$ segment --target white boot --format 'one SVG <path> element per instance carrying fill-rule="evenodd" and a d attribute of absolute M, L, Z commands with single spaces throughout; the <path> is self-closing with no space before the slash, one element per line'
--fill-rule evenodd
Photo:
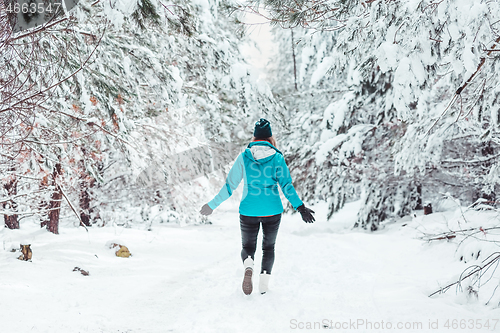
<path fill-rule="evenodd" d="M 252 279 L 253 271 L 253 267 L 254 261 L 249 255 L 248 258 L 244 260 L 243 264 L 245 269 L 244 278 L 242 286 L 243 291 L 246 295 L 250 295 L 252 292 L 253 288 Z"/>
<path fill-rule="evenodd" d="M 260 274 L 259 286 L 259 290 L 261 294 L 265 294 L 268 290 L 269 281 L 270 277 L 270 274 L 267 274 L 265 270 L 262 274 Z"/>

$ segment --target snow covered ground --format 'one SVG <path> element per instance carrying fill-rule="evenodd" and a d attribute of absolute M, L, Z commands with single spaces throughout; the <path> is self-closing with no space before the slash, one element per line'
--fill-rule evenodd
<path fill-rule="evenodd" d="M 59 235 L 52 235 L 34 224 L 24 223 L 21 230 L 2 229 L 0 233 L 3 249 L 0 253 L 0 332 L 284 332 L 320 330 L 322 325 L 343 332 L 382 332 L 386 331 L 419 332 L 453 331 L 466 332 L 500 331 L 500 307 L 485 306 L 483 301 L 468 300 L 463 294 L 450 289 L 447 293 L 429 298 L 430 293 L 453 281 L 471 262 L 465 263 L 457 258 L 457 243 L 444 241 L 428 243 L 418 239 L 422 230 L 433 230 L 457 217 L 457 211 L 418 217 L 411 221 L 388 224 L 384 230 L 374 233 L 351 229 L 359 203 L 350 203 L 330 221 L 326 223 L 326 205 L 315 206 L 317 222 L 311 225 L 301 222 L 299 214 L 284 216 L 277 242 L 276 260 L 268 294 L 246 296 L 241 292 L 242 270 L 237 207 L 227 202 L 211 216 L 212 225 L 193 226 L 153 225 L 152 231 L 116 227 L 90 228 L 89 232 L 69 226 L 61 226 Z M 19 254 L 10 252 L 10 247 L 21 242 L 30 242 L 33 252 L 33 262 L 24 262 L 16 259 Z M 128 246 L 133 255 L 129 258 L 118 258 L 104 244 L 115 241 Z M 473 218 L 478 221 L 498 224 L 498 218 L 489 213 L 476 213 Z M 74 266 L 90 271 L 89 277 L 73 271 Z M 490 328 L 479 328 L 478 323 L 484 325 L 488 319 Z M 490 283 L 495 286 L 499 283 L 498 274 Z M 500 300 L 500 295 L 495 295 L 496 305 Z M 257 264 L 261 256 L 258 248 Z"/>

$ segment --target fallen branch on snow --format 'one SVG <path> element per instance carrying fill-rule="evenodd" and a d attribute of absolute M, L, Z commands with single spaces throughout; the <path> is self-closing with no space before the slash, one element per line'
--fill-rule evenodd
<path fill-rule="evenodd" d="M 449 240 L 455 238 L 457 234 L 467 235 L 465 236 L 469 237 L 473 235 L 473 234 L 480 233 L 486 234 L 486 231 L 498 229 L 500 229 L 500 227 L 495 227 L 485 228 L 480 227 L 476 228 L 473 228 L 457 230 L 451 230 L 451 231 L 438 234 L 426 234 L 423 236 L 419 238 L 419 239 L 430 242 L 430 241 L 441 240 Z M 472 234 L 465 234 L 468 232 L 472 232 Z"/>
<path fill-rule="evenodd" d="M 465 279 L 475 277 L 473 276 L 478 275 L 477 278 L 473 284 L 479 282 L 482 276 L 496 263 L 496 266 L 493 271 L 491 275 L 492 277 L 500 261 L 500 252 L 494 252 L 487 258 L 483 262 L 489 261 L 481 266 L 476 265 L 470 266 L 463 271 L 458 281 L 452 283 L 436 291 L 429 295 L 429 298 L 437 294 L 441 294 L 446 292 L 451 287 L 455 285 L 461 288 L 461 284 Z M 489 281 L 491 278 L 487 280 L 483 284 Z M 493 255 L 493 259 L 489 260 Z M 468 274 L 467 272 L 471 269 L 472 269 Z"/>

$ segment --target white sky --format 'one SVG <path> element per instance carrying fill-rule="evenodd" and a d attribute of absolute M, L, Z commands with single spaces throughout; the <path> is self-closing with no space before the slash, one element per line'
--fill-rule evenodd
<path fill-rule="evenodd" d="M 268 64 L 276 51 L 272 41 L 272 35 L 270 25 L 266 20 L 266 19 L 256 14 L 247 13 L 242 19 L 244 23 L 248 24 L 247 29 L 249 36 L 256 46 L 245 43 L 241 48 L 243 54 L 249 63 L 257 69 L 259 73 L 259 78 L 264 79 L 266 78 L 266 74 L 268 70 Z"/>

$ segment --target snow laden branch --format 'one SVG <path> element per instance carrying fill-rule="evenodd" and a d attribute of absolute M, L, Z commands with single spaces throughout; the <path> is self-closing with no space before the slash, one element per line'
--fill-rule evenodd
<path fill-rule="evenodd" d="M 463 291 L 465 289 L 466 291 L 469 295 L 476 297 L 479 289 L 493 278 L 500 262 L 500 252 L 495 252 L 482 261 L 482 265 L 474 265 L 470 266 L 463 271 L 457 281 L 449 284 L 430 294 L 429 298 L 435 295 L 444 293 L 454 286 L 457 286 L 457 290 Z M 470 282 L 466 288 L 462 284 L 469 278 Z M 490 301 L 493 296 L 497 288 L 495 288 L 493 294 L 490 298 Z M 482 281 L 483 278 L 486 281 Z"/>
<path fill-rule="evenodd" d="M 500 229 L 498 211 L 489 206 L 484 204 L 485 199 L 481 199 L 464 210 L 458 201 L 448 195 L 446 199 L 449 209 L 454 206 L 454 214 L 447 217 L 445 213 L 436 213 L 436 216 L 427 218 L 423 217 L 419 218 L 420 222 L 414 224 L 423 235 L 418 238 L 430 243 L 446 240 L 448 246 L 456 245 L 455 258 L 468 265 L 453 281 L 433 292 L 428 296 L 430 297 L 447 292 L 451 287 L 456 286 L 456 291 L 469 300 L 480 300 L 488 305 L 495 295 L 498 285 L 498 273 L 497 269 L 500 262 L 500 252 L 498 252 Z M 449 230 L 438 233 L 431 233 L 426 230 L 442 229 L 444 225 Z M 440 222 L 432 227 L 432 220 Z M 430 223 L 421 223 L 425 221 Z"/>
<path fill-rule="evenodd" d="M 393 1 L 310 1 L 267 0 L 248 2 L 245 10 L 261 13 L 276 25 L 275 30 L 280 49 L 274 87 L 284 101 L 293 119 L 290 127 L 297 130 L 289 135 L 291 154 L 296 157 L 290 166 L 296 177 L 307 183 L 306 199 L 326 200 L 331 208 L 330 217 L 346 201 L 361 198 L 364 202 L 356 226 L 377 230 L 381 221 L 397 217 L 422 208 L 424 202 L 439 200 L 439 192 L 449 192 L 470 204 L 479 198 L 494 197 L 500 183 L 500 171 L 497 167 L 500 129 L 498 59 L 500 4 L 490 1 L 443 0 Z M 352 131 L 362 126 L 370 126 L 373 130 L 351 135 Z M 338 94 L 319 94 L 319 90 L 346 91 Z"/>
<path fill-rule="evenodd" d="M 457 230 L 453 230 L 446 232 L 435 234 L 430 234 L 424 233 L 424 235 L 418 238 L 428 242 L 442 240 L 450 240 L 455 238 L 459 235 L 465 235 L 464 240 L 469 237 L 474 237 L 475 234 L 484 234 L 489 231 L 494 230 L 500 230 L 500 227 L 492 227 L 488 228 L 476 227 L 478 228 L 473 228 Z"/>
<path fill-rule="evenodd" d="M 0 85 L 2 96 L 0 105 L 0 207 L 9 228 L 19 228 L 19 217 L 35 214 L 40 224 L 56 234 L 59 217 L 76 218 L 78 225 L 148 223 L 162 221 L 199 223 L 199 218 L 193 208 L 207 193 L 198 191 L 208 173 L 216 173 L 211 182 L 220 181 L 223 176 L 221 169 L 233 159 L 215 149 L 207 149 L 207 155 L 185 155 L 181 165 L 168 157 L 181 155 L 182 151 L 197 152 L 200 144 L 216 138 L 221 144 L 230 142 L 241 147 L 246 140 L 241 133 L 252 133 L 248 127 L 259 116 L 281 119 L 280 111 L 269 89 L 258 84 L 239 51 L 240 36 L 235 33 L 239 27 L 226 15 L 231 6 L 227 1 L 161 1 L 153 0 L 107 1 L 81 0 L 67 19 L 56 24 L 14 35 L 3 28 L 0 51 Z"/>
<path fill-rule="evenodd" d="M 0 11 L 0 94 L 2 98 L 0 104 L 0 180 L 3 197 L 0 204 L 6 225 L 10 228 L 19 228 L 18 217 L 35 214 L 41 217 L 41 224 L 56 234 L 61 204 L 61 192 L 55 180 L 62 177 L 61 161 L 66 159 L 68 152 L 68 145 L 78 146 L 96 135 L 96 129 L 105 130 L 95 125 L 93 131 L 80 131 L 74 117 L 68 117 L 67 107 L 61 107 L 60 102 L 71 98 L 73 92 L 67 88 L 79 78 L 97 58 L 97 53 L 106 32 L 107 23 L 102 18 L 95 21 L 92 27 L 78 28 L 80 23 L 73 12 L 58 19 L 53 19 L 40 26 L 16 33 L 12 31 L 6 9 L 1 5 Z M 90 31 L 82 34 L 83 30 Z"/>
<path fill-rule="evenodd" d="M 487 57 L 490 57 L 492 53 L 500 42 L 500 36 L 498 38 L 489 50 L 482 50 L 486 52 L 486 56 L 481 58 L 476 70 L 467 80 L 464 84 L 457 89 L 455 94 L 449 103 L 440 116 L 432 125 L 429 129 L 426 134 L 429 134 L 432 130 L 437 124 L 447 113 L 450 108 L 458 99 L 460 95 L 472 81 L 480 71 L 484 65 L 486 61 Z M 484 89 L 481 94 L 480 99 L 484 93 Z M 458 121 L 458 117 L 457 119 L 456 121 Z"/>

